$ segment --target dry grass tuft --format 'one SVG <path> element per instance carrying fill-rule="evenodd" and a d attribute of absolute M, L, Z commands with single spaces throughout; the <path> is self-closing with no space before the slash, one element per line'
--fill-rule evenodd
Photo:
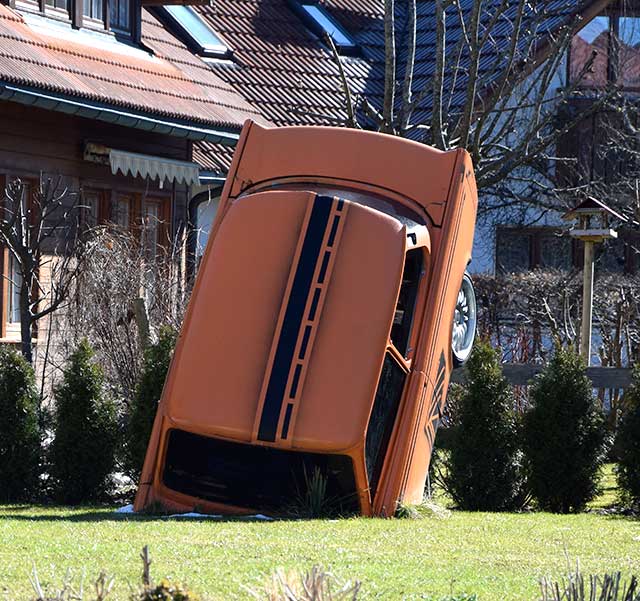
<path fill-rule="evenodd" d="M 541 595 L 541 601 L 640 601 L 640 587 L 637 579 L 634 575 L 628 580 L 623 580 L 620 572 L 607 573 L 602 576 L 594 575 L 586 576 L 582 574 L 579 563 L 577 563 L 575 571 L 570 573 L 567 578 L 558 582 L 547 578 L 542 578 L 540 582 Z"/>
<path fill-rule="evenodd" d="M 303 574 L 292 572 L 287 573 L 281 569 L 276 570 L 271 579 L 263 591 L 258 592 L 250 590 L 248 591 L 254 599 L 261 601 L 358 601 L 361 588 L 361 583 L 357 581 L 353 583 L 349 582 L 343 583 L 339 581 L 330 573 L 325 571 L 321 567 L 314 566 L 311 570 Z"/>

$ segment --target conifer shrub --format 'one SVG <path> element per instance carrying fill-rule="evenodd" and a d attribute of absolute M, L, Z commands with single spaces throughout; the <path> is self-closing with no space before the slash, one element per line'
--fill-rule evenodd
<path fill-rule="evenodd" d="M 104 376 L 101 368 L 94 360 L 93 351 L 88 342 L 83 340 L 69 358 L 61 384 L 55 388 L 54 438 L 50 450 L 51 476 L 55 498 L 61 503 L 76 504 L 98 500 L 106 495 L 110 476 L 115 464 L 118 430 L 115 404 L 104 392 Z"/>
<path fill-rule="evenodd" d="M 617 481 L 625 501 L 640 505 L 640 366 L 636 366 L 633 371 L 633 377 L 632 384 L 625 394 L 625 408 L 619 425 L 616 443 L 618 459 L 617 474 Z"/>
<path fill-rule="evenodd" d="M 144 355 L 144 361 L 140 379 L 138 383 L 132 405 L 130 418 L 127 430 L 125 446 L 125 459 L 126 469 L 131 478 L 137 481 L 141 472 L 158 405 L 170 364 L 177 338 L 177 334 L 175 330 L 169 327 L 164 327 L 159 331 L 158 341 L 147 348 Z"/>
<path fill-rule="evenodd" d="M 568 513 L 582 510 L 597 494 L 600 472 L 606 456 L 607 440 L 605 418 L 593 393 L 592 384 L 586 374 L 584 361 L 571 349 L 564 349 L 557 345 L 553 357 L 542 373 L 535 378 L 531 391 L 532 407 L 524 417 L 525 454 L 527 458 L 529 487 L 540 508 L 554 512 Z"/>
<path fill-rule="evenodd" d="M 519 429 L 511 387 L 502 374 L 498 354 L 488 343 L 478 342 L 467 364 L 467 382 L 456 401 L 454 425 L 450 432 L 449 453 L 444 455 L 446 467 L 444 471 L 445 485 L 457 506 L 463 509 L 497 511 L 514 509 L 522 505 L 524 497 L 523 489 L 522 454 L 519 443 Z"/>
<path fill-rule="evenodd" d="M 29 500 L 34 497 L 38 490 L 41 459 L 41 438 L 38 422 L 38 407 L 39 399 L 32 367 L 21 355 L 8 347 L 0 346 L 0 498 L 1 502 Z"/>

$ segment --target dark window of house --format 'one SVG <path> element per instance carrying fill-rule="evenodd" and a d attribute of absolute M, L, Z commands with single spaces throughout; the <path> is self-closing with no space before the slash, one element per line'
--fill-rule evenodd
<path fill-rule="evenodd" d="M 306 483 L 318 470 L 326 480 L 326 497 L 338 515 L 358 512 L 359 506 L 352 460 L 349 456 L 317 453 L 300 452 L 220 440 L 179 430 L 170 430 L 162 482 L 169 488 L 196 498 L 261 511 L 284 512 L 295 504 L 296 500 L 304 495 Z"/>
<path fill-rule="evenodd" d="M 596 261 L 595 268 L 597 272 L 620 273 L 636 273 L 639 265 L 640 237 L 640 233 L 634 230 L 618 229 L 618 238 L 609 239 L 602 243 L 596 245 Z M 581 244 L 580 253 L 580 261 L 582 261 L 583 248 Z"/>
<path fill-rule="evenodd" d="M 103 20 L 103 0 L 83 0 L 83 15 L 87 17 L 99 20 Z"/>
<path fill-rule="evenodd" d="M 365 448 L 365 454 L 371 501 L 373 501 L 387 452 L 388 444 L 392 434 L 398 411 L 406 378 L 406 373 L 388 351 L 384 362 L 367 430 Z"/>
<path fill-rule="evenodd" d="M 400 353 L 406 357 L 410 351 L 409 345 L 415 310 L 416 301 L 423 265 L 423 255 L 422 248 L 409 250 L 406 256 L 400 291 L 394 317 L 391 333 L 391 342 Z"/>
<path fill-rule="evenodd" d="M 30 4 L 37 5 L 39 9 L 45 16 L 50 15 L 57 19 L 68 18 L 75 28 L 87 27 L 94 30 L 108 27 L 118 34 L 125 34 L 128 39 L 135 33 L 136 41 L 139 34 L 136 17 L 140 17 L 140 4 L 130 0 L 46 0 L 42 3 L 38 0 L 27 0 Z M 137 6 L 138 13 L 133 12 Z"/>
<path fill-rule="evenodd" d="M 82 193 L 81 210 L 81 220 L 83 225 L 89 228 L 97 226 L 100 222 L 101 214 L 102 194 L 100 191 L 84 189 Z"/>
<path fill-rule="evenodd" d="M 569 270 L 572 265 L 572 251 L 573 243 L 567 232 L 543 229 L 534 234 L 534 252 L 538 246 L 534 256 L 534 267 L 549 269 Z"/>
<path fill-rule="evenodd" d="M 627 117 L 613 111 L 602 110 L 584 117 L 572 125 L 571 130 L 558 141 L 558 155 L 572 160 L 562 162 L 555 173 L 559 186 L 573 186 L 588 185 L 595 181 L 610 184 L 618 182 L 623 178 L 629 180 L 637 174 L 640 168 L 637 151 L 637 141 L 629 139 L 625 133 Z M 576 96 L 567 103 L 568 113 L 560 118 L 568 125 L 575 117 L 588 110 L 591 100 Z M 636 128 L 639 123 L 637 115 L 630 113 L 629 120 Z"/>
<path fill-rule="evenodd" d="M 131 28 L 130 0 L 110 0 L 110 7 L 109 16 L 111 29 L 118 31 L 130 33 Z"/>
<path fill-rule="evenodd" d="M 531 236 L 521 230 L 511 229 L 498 229 L 496 235 L 496 268 L 498 272 L 509 273 L 515 273 L 528 270 L 531 264 Z"/>
<path fill-rule="evenodd" d="M 68 10 L 69 6 L 68 0 L 46 0 L 46 5 L 51 7 L 60 9 L 64 10 Z"/>
<path fill-rule="evenodd" d="M 537 268 L 569 270 L 573 264 L 573 242 L 566 232 L 552 228 L 498 228 L 496 234 L 496 272 L 501 273 L 517 273 Z"/>
<path fill-rule="evenodd" d="M 617 273 L 623 273 L 626 269 L 626 250 L 624 241 L 619 238 L 608 240 L 600 244 L 596 245 L 596 251 L 595 268 L 598 272 Z"/>

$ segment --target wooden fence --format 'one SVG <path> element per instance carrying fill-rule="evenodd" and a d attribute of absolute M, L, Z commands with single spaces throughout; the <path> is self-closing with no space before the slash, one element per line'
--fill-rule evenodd
<path fill-rule="evenodd" d="M 630 385 L 632 370 L 628 368 L 602 367 L 588 367 L 587 374 L 591 380 L 594 388 L 603 389 L 625 389 Z M 506 363 L 502 365 L 504 375 L 511 384 L 515 386 L 522 386 L 527 385 L 534 376 L 542 371 L 545 366 L 534 364 L 512 364 Z M 455 369 L 452 373 L 451 381 L 457 383 L 464 383 L 465 379 L 465 368 Z"/>

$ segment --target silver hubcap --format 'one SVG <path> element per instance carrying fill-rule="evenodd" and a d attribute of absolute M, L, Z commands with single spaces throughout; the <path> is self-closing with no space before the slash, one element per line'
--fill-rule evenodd
<path fill-rule="evenodd" d="M 464 361 L 471 352 L 475 336 L 476 326 L 477 322 L 475 294 L 470 280 L 465 277 L 458 295 L 455 309 L 452 334 L 452 342 L 453 350 L 459 360 Z"/>

